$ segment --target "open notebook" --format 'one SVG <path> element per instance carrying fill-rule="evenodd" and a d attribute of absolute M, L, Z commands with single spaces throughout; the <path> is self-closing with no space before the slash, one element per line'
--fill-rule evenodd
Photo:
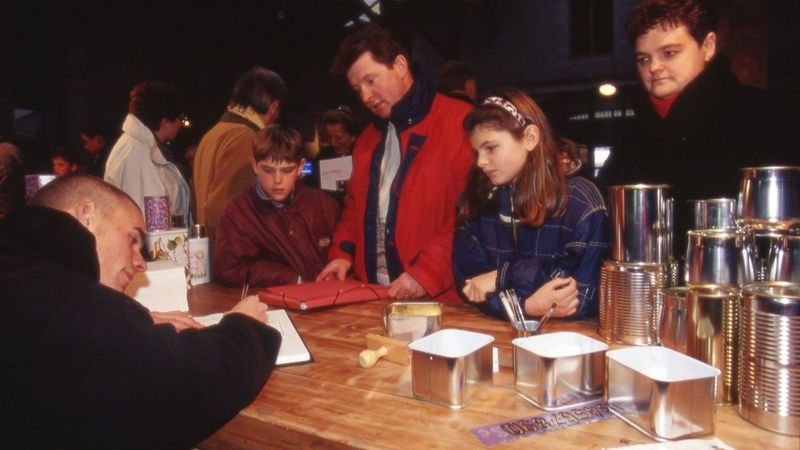
<path fill-rule="evenodd" d="M 285 365 L 294 364 L 312 361 L 310 353 L 293 323 L 289 317 L 285 310 L 281 309 L 267 310 L 267 323 L 281 333 L 282 337 L 282 342 L 277 359 L 276 365 Z M 205 316 L 193 318 L 198 322 L 206 326 L 216 325 L 222 319 L 223 313 L 218 313 Z"/>

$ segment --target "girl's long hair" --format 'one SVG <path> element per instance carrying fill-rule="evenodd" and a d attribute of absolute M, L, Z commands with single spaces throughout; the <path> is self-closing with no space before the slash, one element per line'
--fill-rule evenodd
<path fill-rule="evenodd" d="M 559 150 L 547 118 L 535 102 L 526 94 L 518 89 L 504 88 L 490 93 L 490 96 L 500 97 L 512 103 L 525 119 L 527 125 L 523 126 L 513 115 L 501 106 L 493 103 L 485 103 L 477 105 L 465 118 L 462 125 L 469 135 L 478 127 L 486 127 L 499 131 L 509 132 L 517 141 L 523 138 L 525 127 L 532 124 L 539 128 L 539 141 L 534 150 L 529 152 L 521 172 L 514 182 L 514 196 L 512 200 L 516 218 L 526 225 L 534 227 L 539 226 L 548 218 L 562 215 L 566 208 L 568 196 L 566 185 L 566 177 L 559 160 Z M 486 212 L 496 210 L 496 206 L 491 194 L 494 187 L 489 179 L 477 165 L 477 158 L 469 173 L 465 189 L 459 207 L 457 223 L 476 219 Z"/>

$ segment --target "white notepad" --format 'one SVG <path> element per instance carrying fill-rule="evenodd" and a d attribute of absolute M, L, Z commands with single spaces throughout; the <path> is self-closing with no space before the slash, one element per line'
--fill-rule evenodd
<path fill-rule="evenodd" d="M 267 310 L 267 323 L 281 333 L 282 337 L 282 342 L 277 359 L 276 365 L 285 365 L 311 361 L 311 356 L 307 348 L 297 330 L 285 310 L 281 309 Z M 223 318 L 223 313 L 218 313 L 200 317 L 193 317 L 196 321 L 205 326 L 209 326 L 217 324 Z"/>

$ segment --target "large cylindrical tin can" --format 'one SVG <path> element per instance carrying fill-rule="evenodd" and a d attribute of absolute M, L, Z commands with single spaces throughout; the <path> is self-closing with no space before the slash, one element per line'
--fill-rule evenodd
<path fill-rule="evenodd" d="M 800 166 L 743 167 L 737 206 L 737 225 L 746 230 L 800 230 Z"/>
<path fill-rule="evenodd" d="M 739 362 L 739 396 L 738 411 L 741 416 L 755 425 L 780 433 L 800 436 L 800 285 L 793 283 L 767 282 L 748 285 L 743 288 L 742 299 L 742 318 L 740 342 L 741 350 Z"/>
<path fill-rule="evenodd" d="M 609 186 L 609 207 L 612 231 L 611 248 L 611 259 L 620 262 L 645 263 L 665 263 L 672 255 L 673 210 L 668 185 L 658 185 L 636 184 L 636 185 Z"/>
<path fill-rule="evenodd" d="M 703 285 L 708 284 L 737 286 L 740 282 L 740 266 L 741 254 L 736 233 L 731 231 L 689 231 L 685 269 L 685 280 L 687 285 Z"/>
<path fill-rule="evenodd" d="M 736 230 L 736 200 L 731 198 L 717 198 L 714 199 L 690 200 L 692 215 L 692 230 Z"/>
<path fill-rule="evenodd" d="M 659 340 L 662 346 L 675 350 L 681 353 L 686 353 L 686 317 L 687 313 L 686 302 L 687 288 L 682 286 L 677 286 L 662 290 L 660 304 L 661 310 L 659 332 Z"/>
<path fill-rule="evenodd" d="M 599 307 L 598 334 L 609 340 L 629 345 L 654 345 L 658 343 L 658 327 L 660 310 L 659 301 L 659 291 L 669 286 L 669 264 L 641 264 L 604 261 L 601 270 L 599 298 Z"/>
<path fill-rule="evenodd" d="M 779 281 L 796 283 L 800 283 L 800 236 L 794 235 L 784 235 L 779 238 L 773 240 L 769 252 L 766 271 L 767 271 L 766 278 L 770 281 Z"/>
<path fill-rule="evenodd" d="M 718 404 L 734 404 L 737 398 L 737 379 L 738 333 L 740 310 L 739 291 L 737 287 L 710 285 L 690 286 L 687 293 L 687 321 L 686 350 L 688 355 L 717 368 L 721 371 L 717 381 L 716 400 Z"/>

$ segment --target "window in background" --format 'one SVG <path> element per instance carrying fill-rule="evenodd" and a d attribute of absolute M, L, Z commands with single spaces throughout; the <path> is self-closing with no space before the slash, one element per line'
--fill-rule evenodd
<path fill-rule="evenodd" d="M 14 134 L 19 138 L 41 138 L 46 136 L 48 125 L 48 119 L 47 114 L 31 110 L 15 108 L 13 113 L 14 115 Z"/>
<path fill-rule="evenodd" d="M 593 149 L 593 174 L 595 178 L 597 178 L 601 169 L 610 155 L 613 149 L 611 146 L 595 146 Z"/>

